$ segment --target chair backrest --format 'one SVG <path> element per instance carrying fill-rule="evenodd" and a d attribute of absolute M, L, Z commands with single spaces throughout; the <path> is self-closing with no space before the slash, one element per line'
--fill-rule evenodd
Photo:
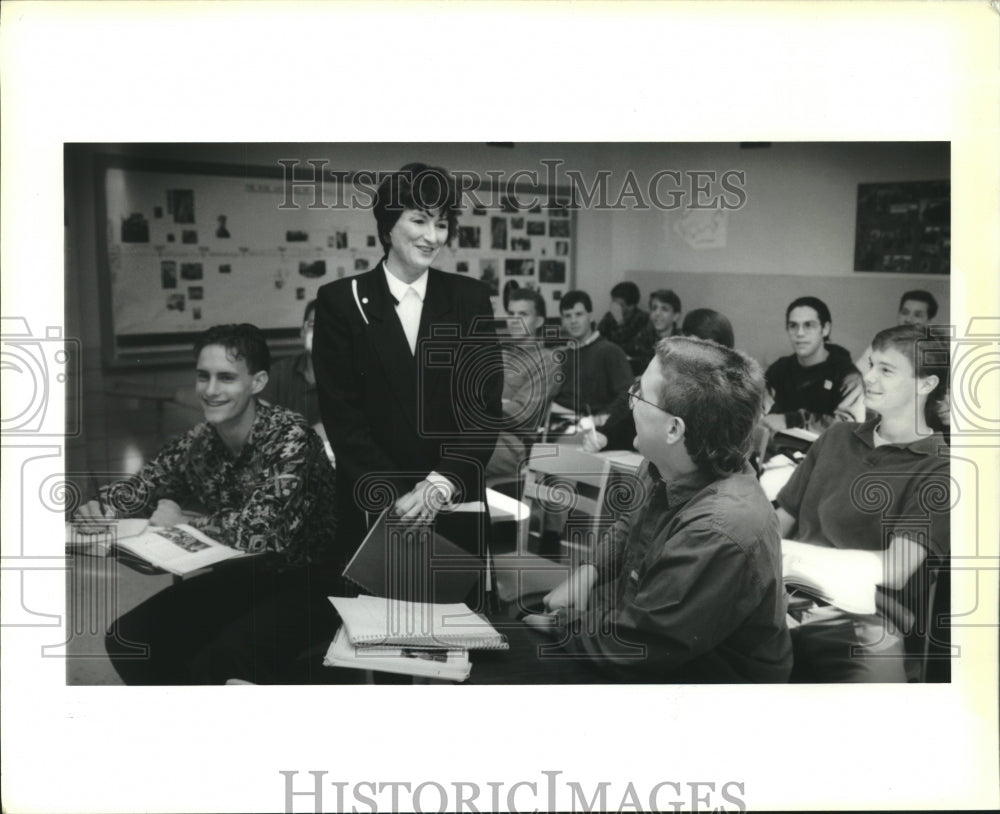
<path fill-rule="evenodd" d="M 572 549 L 583 551 L 589 548 L 607 523 L 608 514 L 605 508 L 605 495 L 609 481 L 610 463 L 607 459 L 585 452 L 577 446 L 566 444 L 535 444 L 528 461 L 522 496 L 522 500 L 531 506 L 532 514 L 541 513 L 543 528 L 545 516 L 556 517 L 566 524 L 570 537 L 564 542 Z M 524 552 L 528 547 L 529 524 L 524 524 L 519 535 L 518 550 Z"/>

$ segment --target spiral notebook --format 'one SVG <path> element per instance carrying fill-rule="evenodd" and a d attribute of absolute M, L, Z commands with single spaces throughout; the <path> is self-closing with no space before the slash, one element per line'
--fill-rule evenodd
<path fill-rule="evenodd" d="M 490 622 L 463 603 L 440 604 L 422 603 L 368 596 L 359 596 L 354 598 L 336 597 L 329 598 L 342 619 L 350 644 L 361 647 L 387 645 L 416 647 L 482 649 L 508 649 L 507 639 L 496 630 Z"/>

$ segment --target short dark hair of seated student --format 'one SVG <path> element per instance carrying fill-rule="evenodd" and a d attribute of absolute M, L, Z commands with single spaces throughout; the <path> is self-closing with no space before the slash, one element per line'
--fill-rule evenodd
<path fill-rule="evenodd" d="M 725 347 L 731 348 L 735 346 L 734 332 L 731 323 L 727 317 L 719 312 L 708 308 L 701 308 L 693 310 L 686 315 L 682 323 L 681 332 L 684 335 L 713 341 Z"/>
<path fill-rule="evenodd" d="M 547 317 L 547 308 L 544 296 L 536 289 L 529 287 L 525 287 L 514 290 L 511 294 L 508 303 L 509 304 L 516 302 L 530 302 L 534 305 L 535 315 L 544 319 Z"/>
<path fill-rule="evenodd" d="M 622 281 L 611 288 L 610 295 L 612 299 L 620 299 L 626 306 L 633 307 L 637 306 L 641 298 L 639 287 L 634 282 L 628 281 Z"/>
<path fill-rule="evenodd" d="M 950 365 L 948 343 L 927 333 L 926 327 L 904 325 L 886 329 L 874 337 L 870 369 L 864 374 L 865 405 L 876 417 L 860 424 L 836 424 L 815 442 L 776 499 L 782 535 L 805 545 L 796 556 L 811 558 L 819 548 L 824 570 L 858 576 L 860 595 L 869 595 L 875 603 L 870 613 L 842 607 L 808 599 L 792 606 L 797 678 L 816 681 L 906 681 L 915 675 L 913 660 L 908 661 L 903 633 L 916 614 L 924 619 L 927 609 L 930 566 L 948 556 L 950 545 L 950 476 L 944 436 L 934 430 L 933 402 L 946 396 Z M 887 610 L 902 608 L 887 616 L 874 610 L 878 605 Z"/>
<path fill-rule="evenodd" d="M 585 311 L 589 313 L 593 313 L 593 306 L 591 298 L 585 291 L 578 290 L 574 290 L 566 293 L 560 300 L 559 307 L 560 313 L 572 309 L 578 304 L 582 305 Z"/>
<path fill-rule="evenodd" d="M 818 316 L 821 326 L 832 325 L 832 317 L 829 308 L 823 300 L 813 296 L 802 296 L 792 301 L 786 309 L 785 319 L 787 324 L 793 310 L 803 307 L 808 307 L 813 309 Z"/>
<path fill-rule="evenodd" d="M 381 182 L 376 192 L 373 208 L 379 239 L 384 251 L 388 253 L 391 244 L 390 233 L 404 211 L 408 209 L 440 214 L 446 219 L 448 227 L 446 245 L 450 245 L 457 231 L 457 221 L 460 210 L 460 201 L 453 177 L 445 169 L 417 162 L 405 165 L 397 171 L 387 174 Z"/>
<path fill-rule="evenodd" d="M 169 527 L 185 524 L 245 554 L 163 590 L 114 622 L 105 640 L 113 665 L 126 683 L 145 684 L 221 683 L 232 677 L 259 683 L 276 680 L 308 637 L 330 628 L 335 619 L 324 606 L 325 594 L 339 586 L 338 574 L 330 566 L 336 531 L 334 474 L 318 436 L 297 413 L 257 401 L 266 380 L 269 355 L 262 332 L 251 324 L 214 326 L 195 341 L 198 394 L 206 420 L 167 444 L 133 476 L 102 488 L 103 503 L 119 517 L 148 517 L 152 526 Z M 149 644 L 149 658 L 134 659 L 127 642 Z M 103 512 L 95 500 L 80 509 L 82 516 Z M 197 506 L 197 515 L 184 511 Z"/>
<path fill-rule="evenodd" d="M 650 294 L 649 299 L 651 309 L 654 302 L 659 302 L 670 306 L 676 314 L 682 313 L 682 306 L 680 297 L 671 289 L 657 289 Z"/>
<path fill-rule="evenodd" d="M 206 346 L 219 345 L 225 348 L 235 361 L 241 360 L 245 362 L 248 370 L 251 374 L 270 371 L 271 357 L 265 337 L 258 327 L 249 323 L 241 324 L 222 324 L 210 327 L 197 338 L 194 345 L 194 354 L 196 360 Z"/>
<path fill-rule="evenodd" d="M 929 292 L 925 290 L 909 290 L 902 295 L 899 302 L 898 313 L 899 324 L 909 324 L 922 325 L 935 318 L 939 308 L 936 298 Z"/>
<path fill-rule="evenodd" d="M 600 538 L 567 580 L 543 599 L 548 614 L 525 616 L 525 623 L 550 633 L 567 656 L 588 657 L 596 671 L 620 681 L 724 683 L 786 681 L 791 669 L 791 643 L 786 622 L 779 533 L 774 512 L 746 459 L 746 446 L 761 409 L 764 387 L 760 366 L 743 353 L 706 341 L 680 337 L 663 339 L 632 395 L 638 449 L 649 463 L 642 465 L 611 531 Z"/>

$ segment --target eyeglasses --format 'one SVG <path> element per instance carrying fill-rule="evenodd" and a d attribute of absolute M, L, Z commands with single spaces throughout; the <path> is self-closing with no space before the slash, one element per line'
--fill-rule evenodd
<path fill-rule="evenodd" d="M 667 414 L 672 415 L 663 408 L 639 395 L 641 388 L 641 382 L 637 380 L 628 388 L 628 405 L 630 410 L 634 410 L 636 401 L 642 401 Z"/>

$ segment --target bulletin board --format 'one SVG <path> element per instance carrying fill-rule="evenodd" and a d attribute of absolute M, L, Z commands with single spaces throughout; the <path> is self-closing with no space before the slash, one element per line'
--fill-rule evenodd
<path fill-rule="evenodd" d="M 937 181 L 858 184 L 858 193 L 854 271 L 864 272 L 869 271 L 948 275 L 950 271 L 950 180 Z"/>
<path fill-rule="evenodd" d="M 296 345 L 305 305 L 325 283 L 371 269 L 383 258 L 371 205 L 374 185 L 355 184 L 357 173 L 325 176 L 318 207 L 314 188 L 303 184 L 289 190 L 282 167 L 247 167 L 103 156 L 97 162 L 98 259 L 100 270 L 105 363 L 114 368 L 187 362 L 193 341 L 202 330 L 219 323 L 251 322 L 263 330 L 274 352 Z M 482 280 L 491 288 L 496 314 L 503 315 L 510 290 L 533 286 L 551 303 L 575 286 L 574 250 L 576 220 L 568 189 L 522 186 L 500 188 L 494 185 L 465 190 L 456 238 L 438 254 L 434 267 Z M 302 161 L 294 180 L 313 180 L 312 168 Z"/>

